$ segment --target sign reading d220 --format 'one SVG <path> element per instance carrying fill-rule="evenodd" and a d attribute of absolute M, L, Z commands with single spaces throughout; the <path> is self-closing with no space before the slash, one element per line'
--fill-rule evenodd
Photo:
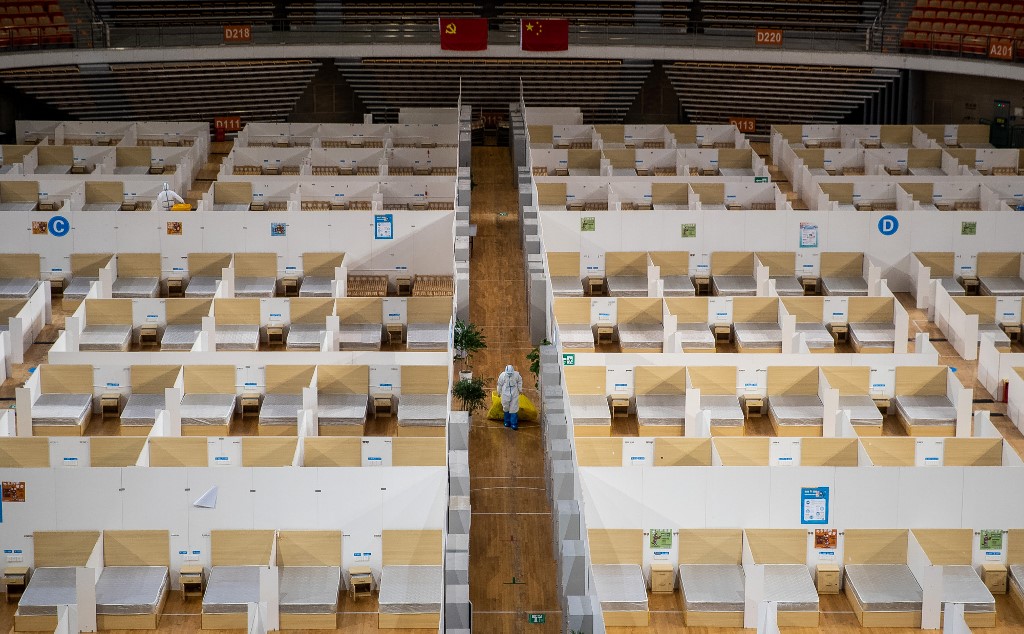
<path fill-rule="evenodd" d="M 783 31 L 779 29 L 757 28 L 755 34 L 755 45 L 760 46 L 768 46 L 781 47 L 783 44 Z"/>

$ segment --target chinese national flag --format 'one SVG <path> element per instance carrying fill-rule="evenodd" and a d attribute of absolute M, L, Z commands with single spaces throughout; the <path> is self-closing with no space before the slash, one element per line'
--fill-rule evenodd
<path fill-rule="evenodd" d="M 486 18 L 439 18 L 440 42 L 442 50 L 465 51 L 478 51 L 487 49 L 488 39 L 488 22 Z"/>
<path fill-rule="evenodd" d="M 568 20 L 562 19 L 521 19 L 521 50 L 528 51 L 563 51 L 568 50 L 569 38 L 568 28 L 569 24 Z"/>

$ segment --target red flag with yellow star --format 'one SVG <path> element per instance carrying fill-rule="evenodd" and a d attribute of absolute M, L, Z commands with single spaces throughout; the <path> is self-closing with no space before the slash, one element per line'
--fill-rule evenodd
<path fill-rule="evenodd" d="M 486 50 L 488 45 L 488 22 L 486 18 L 439 18 L 440 42 L 442 50 L 467 51 L 475 51 Z"/>
<path fill-rule="evenodd" d="M 568 50 L 569 38 L 569 20 L 561 19 L 521 19 L 521 51 L 563 51 Z"/>

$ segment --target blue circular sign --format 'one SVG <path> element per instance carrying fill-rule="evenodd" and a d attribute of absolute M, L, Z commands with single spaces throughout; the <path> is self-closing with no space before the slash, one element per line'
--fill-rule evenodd
<path fill-rule="evenodd" d="M 70 223 L 67 218 L 59 215 L 51 217 L 48 223 L 48 232 L 55 237 L 62 237 L 68 234 L 70 230 Z"/>
<path fill-rule="evenodd" d="M 899 221 L 894 215 L 885 215 L 879 219 L 878 226 L 879 232 L 884 236 L 890 236 L 896 233 L 899 228 Z"/>

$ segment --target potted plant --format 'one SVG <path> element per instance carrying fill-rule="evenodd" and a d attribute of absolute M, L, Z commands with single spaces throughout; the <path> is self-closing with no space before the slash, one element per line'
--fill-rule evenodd
<path fill-rule="evenodd" d="M 471 361 L 474 354 L 487 347 L 486 338 L 475 324 L 458 319 L 454 325 L 453 344 L 455 351 L 455 358 L 465 359 L 465 368 L 459 373 L 460 379 L 472 379 Z"/>
<path fill-rule="evenodd" d="M 482 379 L 461 379 L 454 384 L 452 392 L 454 397 L 458 399 L 462 404 L 463 410 L 468 412 L 471 418 L 475 411 L 482 407 L 487 395 Z"/>
<path fill-rule="evenodd" d="M 540 357 L 539 347 L 550 345 L 551 342 L 545 338 L 538 347 L 533 348 L 526 356 L 526 357 L 529 362 L 529 371 L 533 374 L 535 381 L 535 388 L 539 387 Z"/>

